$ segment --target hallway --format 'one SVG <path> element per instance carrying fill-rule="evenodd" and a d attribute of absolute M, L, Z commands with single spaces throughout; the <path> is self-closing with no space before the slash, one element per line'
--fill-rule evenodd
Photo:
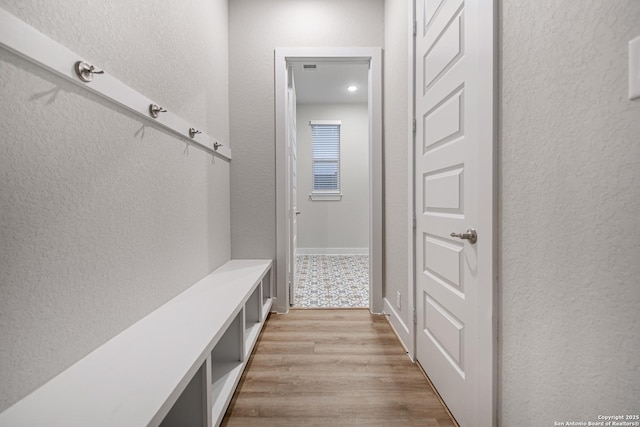
<path fill-rule="evenodd" d="M 306 309 L 293 309 L 286 315 L 271 314 L 224 419 L 222 426 L 339 426 L 343 425 L 449 427 L 455 426 L 417 366 L 411 363 L 387 322 L 382 316 L 373 316 L 365 309 L 312 310 Z"/>
<path fill-rule="evenodd" d="M 48 411 L 82 420 L 73 425 L 54 418 L 30 425 L 159 427 L 179 397 L 217 407 L 194 427 L 214 427 L 224 412 L 242 372 L 238 359 L 250 364 L 229 413 L 228 425 L 450 425 L 444 412 L 430 413 L 438 402 L 386 323 L 390 321 L 402 344 L 420 361 L 463 427 L 544 427 L 563 422 L 596 422 L 608 413 L 639 417 L 640 381 L 640 97 L 635 96 L 640 67 L 640 1 L 532 2 L 441 0 L 230 0 L 85 2 L 0 0 L 0 351 L 0 427 L 21 425 L 2 421 L 10 410 L 40 417 Z M 253 360 L 248 358 L 269 310 L 280 313 L 290 310 L 292 259 L 286 260 L 286 221 L 298 211 L 286 210 L 287 184 L 280 176 L 287 152 L 278 106 L 287 98 L 278 75 L 285 74 L 287 55 L 312 67 L 299 53 L 310 48 L 358 52 L 375 49 L 382 83 L 369 99 L 379 101 L 379 151 L 358 150 L 360 161 L 379 165 L 376 221 L 370 221 L 370 256 L 372 309 L 389 317 L 372 319 L 366 310 L 294 310 L 286 316 L 272 315 Z M 219 309 L 206 306 L 208 299 L 197 299 L 184 312 L 216 317 L 216 325 L 169 315 L 144 339 L 160 349 L 151 358 L 138 357 L 152 348 L 136 338 L 93 371 L 109 377 L 66 375 L 82 384 L 79 401 L 64 393 L 46 394 L 59 378 L 128 331 L 232 261 L 272 262 L 272 274 L 243 295 L 233 279 L 207 295 Z M 111 423 L 89 407 L 130 408 L 138 421 Z M 469 387 L 478 403 L 462 404 L 464 380 L 478 373 L 483 384 Z M 479 63 L 491 69 L 489 85 L 462 81 L 463 74 L 475 76 Z M 493 101 L 486 120 L 466 114 L 489 96 Z M 472 51 L 480 33 L 492 30 L 487 50 Z M 180 366 L 159 365 L 157 355 L 189 359 Z M 140 386 L 152 390 L 129 400 L 119 391 Z M 344 120 L 315 115 L 296 123 L 306 130 L 311 120 Z M 340 199 L 314 205 L 347 205 L 351 199 L 346 190 Z M 479 128 L 490 146 L 473 148 Z M 492 215 L 471 212 L 479 202 L 492 209 Z M 457 310 L 475 298 L 484 309 Z M 191 354 L 183 344 L 202 330 Z M 441 365 L 425 357 L 439 349 Z M 32 411 L 28 402 L 48 397 Z M 122 359 L 143 360 L 136 369 Z M 343 184 L 353 169 L 342 167 Z M 212 386 L 223 378 L 224 394 Z M 233 367 L 211 363 L 227 358 Z M 466 357 L 482 347 L 483 357 Z M 458 415 L 456 403 L 470 415 Z M 299 220 L 312 216 L 306 207 Z M 212 387 L 198 386 L 209 378 Z"/>

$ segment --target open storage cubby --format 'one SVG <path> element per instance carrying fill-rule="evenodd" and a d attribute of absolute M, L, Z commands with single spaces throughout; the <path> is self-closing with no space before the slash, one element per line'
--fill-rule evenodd
<path fill-rule="evenodd" d="M 206 373 L 206 363 L 199 368 L 177 400 L 164 418 L 159 427 L 207 427 L 207 411 L 205 395 Z"/>
<path fill-rule="evenodd" d="M 211 352 L 211 389 L 212 411 L 212 418 L 216 424 L 220 421 L 228 404 L 242 372 L 244 357 L 243 308 L 237 314 L 221 338 L 215 345 Z"/>
<path fill-rule="evenodd" d="M 244 307 L 245 317 L 245 356 L 248 357 L 256 341 L 261 328 L 261 313 L 262 307 L 260 299 L 260 294 L 261 290 L 260 286 L 256 286 L 256 287 L 251 294 Z"/>
<path fill-rule="evenodd" d="M 271 269 L 264 276 L 261 281 L 262 297 L 262 306 L 263 304 L 262 318 L 263 322 L 265 320 L 269 312 L 272 302 L 272 297 L 271 274 Z"/>
<path fill-rule="evenodd" d="M 36 426 L 93 427 L 125 426 L 130 427 L 211 427 L 220 425 L 273 302 L 271 260 L 231 260 L 90 353 L 84 358 L 0 414 L 0 427 Z"/>

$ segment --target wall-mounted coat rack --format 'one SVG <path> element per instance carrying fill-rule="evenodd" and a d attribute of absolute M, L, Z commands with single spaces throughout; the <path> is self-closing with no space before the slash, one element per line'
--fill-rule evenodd
<path fill-rule="evenodd" d="M 0 46 L 93 92 L 127 109 L 179 137 L 186 142 L 223 159 L 231 160 L 231 150 L 215 139 L 202 132 L 171 112 L 162 107 L 156 102 L 146 97 L 94 65 L 81 59 L 81 57 L 4 10 L 0 8 Z"/>

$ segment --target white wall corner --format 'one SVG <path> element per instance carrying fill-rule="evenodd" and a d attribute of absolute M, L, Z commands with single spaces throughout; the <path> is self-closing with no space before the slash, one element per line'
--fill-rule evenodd
<path fill-rule="evenodd" d="M 386 297 L 383 301 L 384 305 L 384 313 L 388 315 L 389 322 L 392 328 L 398 337 L 401 343 L 405 350 L 408 354 L 412 361 L 414 357 L 410 350 L 411 346 L 410 345 L 411 339 L 409 329 L 407 325 L 403 322 L 401 318 L 388 299 Z"/>

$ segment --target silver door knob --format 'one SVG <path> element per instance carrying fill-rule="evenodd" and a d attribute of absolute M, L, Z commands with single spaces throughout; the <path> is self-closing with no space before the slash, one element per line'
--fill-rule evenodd
<path fill-rule="evenodd" d="M 470 228 L 464 233 L 456 233 L 452 232 L 450 235 L 451 237 L 455 237 L 468 240 L 472 244 L 476 243 L 477 239 L 477 234 L 475 229 L 471 228 Z"/>

